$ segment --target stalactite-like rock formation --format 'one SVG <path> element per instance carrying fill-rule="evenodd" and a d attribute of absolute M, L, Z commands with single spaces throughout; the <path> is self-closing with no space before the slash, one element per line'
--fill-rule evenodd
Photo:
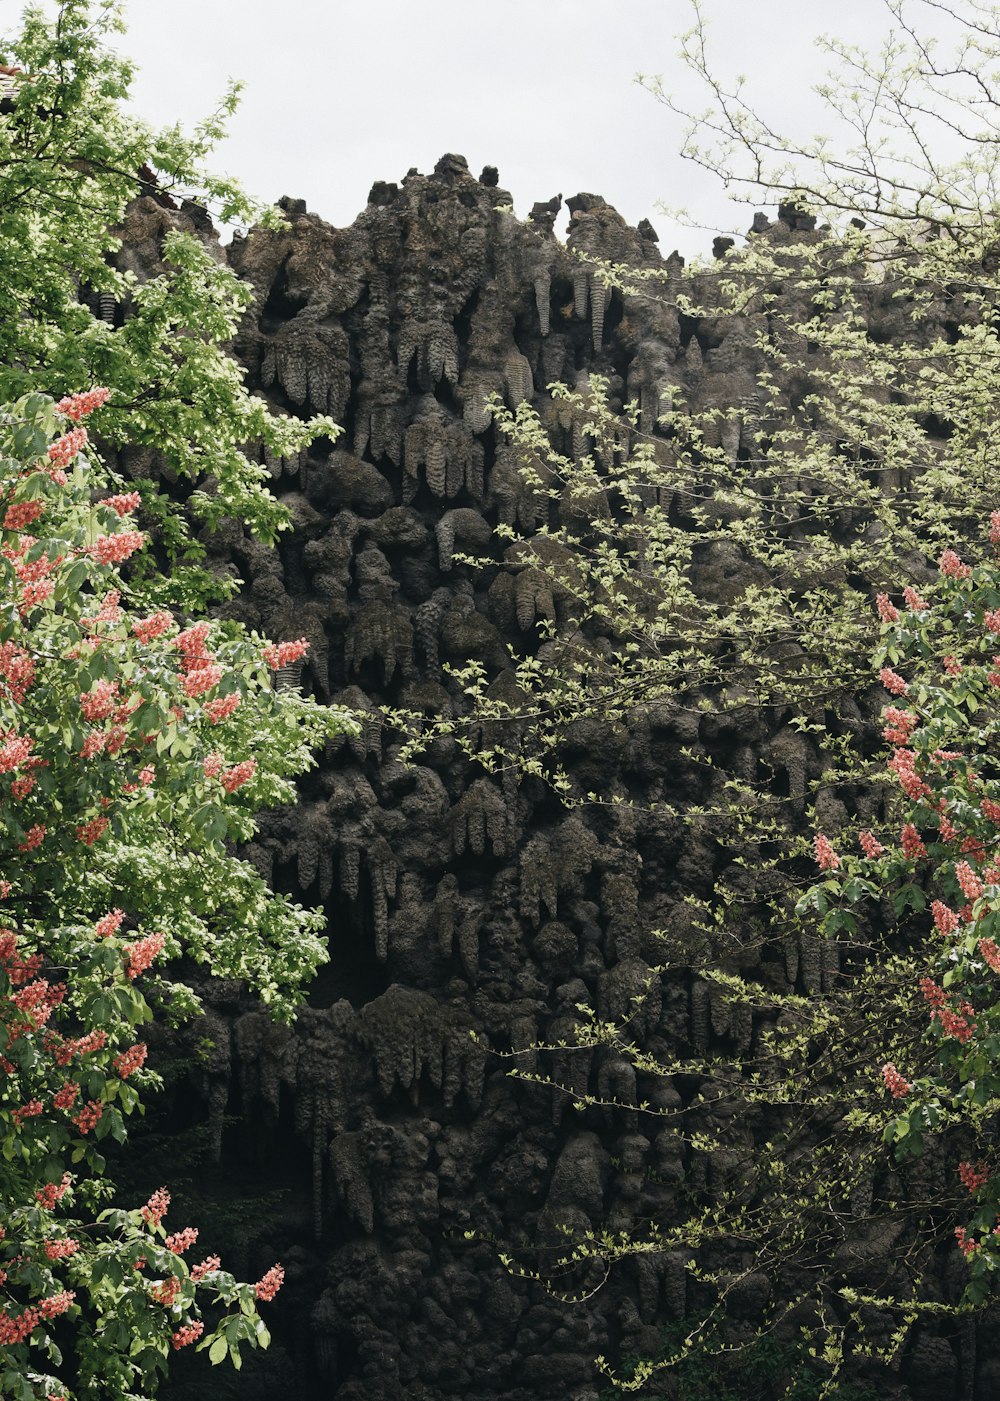
<path fill-rule="evenodd" d="M 573 251 L 684 275 L 678 258 L 662 260 L 649 224 L 636 231 L 596 195 L 576 195 L 566 248 L 552 237 L 553 201 L 520 224 L 492 170 L 475 180 L 461 157 L 446 155 L 431 174 L 373 187 L 369 207 L 341 231 L 289 200 L 287 232 L 255 231 L 227 254 L 256 297 L 236 347 L 255 388 L 279 409 L 332 414 L 345 428 L 340 441 L 267 466 L 297 525 L 272 552 L 231 530 L 207 542 L 212 560 L 245 581 L 231 613 L 276 638 L 309 636 L 312 651 L 295 683 L 367 715 L 358 736 L 331 744 L 294 810 L 266 815 L 249 855 L 276 881 L 329 911 L 331 958 L 296 1025 L 278 1028 L 231 989 L 220 989 L 198 1078 L 224 1193 L 249 1195 L 277 1178 L 287 1193 L 247 1247 L 252 1265 L 281 1256 L 290 1274 L 273 1355 L 226 1394 L 248 1398 L 284 1392 L 289 1401 L 596 1401 L 593 1355 L 653 1356 L 689 1306 L 683 1260 L 674 1252 L 640 1259 L 575 1308 L 504 1272 L 491 1245 L 464 1234 L 531 1241 L 557 1254 L 560 1225 L 636 1230 L 648 1218 L 671 1220 L 688 1190 L 718 1188 L 740 1155 L 689 1150 L 671 1120 L 649 1120 L 626 1107 L 637 1099 L 681 1108 L 685 1087 L 645 1079 L 611 1053 L 566 1048 L 545 1062 L 555 1081 L 626 1106 L 574 1113 L 566 1095 L 509 1078 L 510 1064 L 531 1070 L 537 1040 L 570 1042 L 583 1005 L 610 1019 L 627 1014 L 659 954 L 649 930 L 684 931 L 686 893 L 705 894 L 730 858 L 705 831 L 627 806 L 567 814 L 542 786 L 476 772 L 451 739 L 437 738 L 413 766 L 402 765 L 375 708 L 384 702 L 433 715 L 457 713 L 462 695 L 441 664 L 482 659 L 500 695 L 511 690 L 510 659 L 563 604 L 521 546 L 497 569 L 472 572 L 459 556 L 489 549 L 497 522 L 530 528 L 547 516 L 549 500 L 526 484 L 494 434 L 487 396 L 534 403 L 564 452 L 583 450 L 579 426 L 544 386 L 604 374 L 619 399 L 637 399 L 646 431 L 674 398 L 718 410 L 718 443 L 735 456 L 760 410 L 753 339 L 739 321 L 686 323 L 666 301 L 607 293 Z M 637 710 L 626 737 L 580 728 L 580 765 L 593 767 L 595 785 L 638 800 L 706 801 L 710 779 L 681 753 L 684 746 L 745 777 L 765 762 L 800 802 L 815 754 L 799 733 L 659 707 Z M 746 1008 L 730 1009 L 707 982 L 678 973 L 645 999 L 635 1029 L 652 1049 L 748 1048 L 754 1031 Z M 832 952 L 816 942 L 790 947 L 764 977 L 818 991 L 832 973 Z M 899 1398 L 958 1395 L 959 1363 L 930 1340 Z M 148 272 L 171 214 L 142 199 L 126 230 L 126 257 Z M 705 592 L 730 588 L 741 561 L 708 553 L 701 565 Z M 745 1317 L 768 1296 L 764 1277 L 746 1286 Z"/>

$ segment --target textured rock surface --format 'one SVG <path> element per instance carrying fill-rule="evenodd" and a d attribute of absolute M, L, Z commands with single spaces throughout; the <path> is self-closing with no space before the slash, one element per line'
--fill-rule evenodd
<path fill-rule="evenodd" d="M 288 232 L 255 232 L 228 252 L 257 297 L 237 347 L 255 386 L 279 409 L 330 412 L 346 429 L 336 446 L 318 444 L 300 460 L 267 464 L 297 527 L 273 552 L 245 540 L 238 528 L 208 543 L 219 569 L 237 570 L 245 584 L 230 613 L 280 639 L 308 635 L 312 646 L 300 684 L 371 714 L 360 735 L 331 746 L 294 810 L 266 816 L 250 856 L 280 884 L 328 910 L 332 958 L 296 1027 L 278 1029 L 233 990 L 218 989 L 211 1018 L 190 1032 L 195 1083 L 209 1128 L 207 1179 L 220 1197 L 284 1192 L 244 1233 L 243 1269 L 284 1259 L 290 1282 L 275 1311 L 276 1349 L 221 1395 L 350 1401 L 595 1401 L 593 1355 L 655 1355 L 667 1327 L 691 1309 L 682 1261 L 669 1254 L 632 1263 L 583 1304 L 567 1305 L 504 1272 L 491 1245 L 466 1241 L 467 1230 L 559 1251 L 558 1224 L 632 1228 L 679 1213 L 690 1185 L 704 1187 L 727 1168 L 687 1148 L 678 1132 L 624 1110 L 572 1111 L 565 1095 L 513 1081 L 486 1043 L 532 1069 L 532 1043 L 570 1034 L 581 1003 L 620 1017 L 658 955 L 648 930 L 683 928 L 685 893 L 705 893 L 731 859 L 709 833 L 627 807 L 569 814 L 540 786 L 483 776 L 444 738 L 405 768 L 375 710 L 381 701 L 450 714 L 460 697 L 441 664 L 478 656 L 504 681 L 511 648 L 534 645 L 536 621 L 560 608 L 527 569 L 470 571 L 455 556 L 489 548 L 495 522 L 533 523 L 541 509 L 495 441 L 486 396 L 534 403 L 565 452 L 580 448 L 576 426 L 547 400 L 545 384 L 606 374 L 618 399 L 637 398 L 648 430 L 671 395 L 721 409 L 718 441 L 734 454 L 758 408 L 753 344 L 742 322 L 685 323 L 667 303 L 607 293 L 573 256 L 574 249 L 643 266 L 663 263 L 652 229 L 633 230 L 596 195 L 574 196 L 567 248 L 550 234 L 558 198 L 518 223 L 492 170 L 475 180 L 460 156 L 445 156 L 432 174 L 374 186 L 367 211 L 343 231 L 287 200 Z M 684 745 L 742 773 L 759 758 L 785 774 L 789 796 L 800 795 L 814 756 L 801 736 L 756 721 L 736 727 L 661 709 L 644 713 L 617 749 L 597 727 L 580 727 L 579 751 L 594 786 L 637 798 L 709 799 L 708 777 L 680 753 Z M 749 1044 L 753 1028 L 713 1003 L 706 985 L 678 972 L 642 1007 L 642 1032 L 653 1051 Z M 880 1394 L 918 1398 L 972 1395 L 974 1350 L 927 1337 Z M 611 1055 L 568 1050 L 546 1066 L 566 1086 L 681 1106 L 683 1087 L 641 1080 Z M 174 216 L 141 200 L 127 235 L 136 267 L 155 264 L 157 232 Z M 820 987 L 823 950 L 808 947 L 760 972 L 781 986 Z M 740 561 L 706 557 L 704 590 L 725 588 Z M 760 1276 L 733 1309 L 749 1317 L 768 1294 Z M 200 1395 L 194 1374 L 172 1394 Z"/>

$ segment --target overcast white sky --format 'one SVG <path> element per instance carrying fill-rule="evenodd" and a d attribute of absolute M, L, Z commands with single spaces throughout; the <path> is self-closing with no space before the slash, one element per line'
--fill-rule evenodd
<path fill-rule="evenodd" d="M 634 224 L 646 215 L 660 232 L 662 250 L 707 251 L 712 235 L 680 229 L 655 208 L 658 200 L 686 208 L 707 226 L 746 228 L 750 217 L 729 205 L 710 176 L 679 160 L 680 122 L 633 82 L 635 72 L 661 73 L 667 86 L 696 94 L 676 56 L 677 34 L 691 23 L 688 0 L 311 0 L 130 0 L 127 50 L 141 67 L 134 95 L 141 114 L 157 124 L 204 115 L 230 75 L 246 80 L 244 103 L 214 165 L 238 176 L 261 199 L 295 196 L 336 225 L 349 224 L 364 205 L 374 179 L 399 180 L 412 165 L 427 173 L 445 150 L 465 154 L 475 175 L 486 164 L 496 165 L 522 216 L 535 200 L 587 190 L 601 194 Z M 841 37 L 874 44 L 885 32 L 887 13 L 881 0 L 703 0 L 721 72 L 749 74 L 761 104 L 787 129 L 823 129 L 823 117 L 808 88 L 823 77 L 824 62 L 811 46 L 815 33 L 835 28 Z M 5 21 L 16 17 L 18 0 L 0 0 Z"/>

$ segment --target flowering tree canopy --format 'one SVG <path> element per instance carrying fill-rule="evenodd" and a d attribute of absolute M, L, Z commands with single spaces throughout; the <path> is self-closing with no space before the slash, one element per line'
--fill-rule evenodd
<path fill-rule="evenodd" d="M 63 0 L 52 17 L 31 8 L 16 36 L 0 45 L 11 78 L 0 124 L 0 294 L 8 311 L 0 331 L 0 847 L 0 1392 L 19 1398 L 150 1394 L 173 1349 L 197 1343 L 216 1362 L 269 1340 L 255 1304 L 273 1298 L 283 1277 L 277 1265 L 254 1286 L 237 1282 L 213 1255 L 195 1263 L 196 1228 L 165 1226 L 170 1193 L 160 1188 L 144 1206 L 116 1202 L 105 1174 L 102 1140 L 122 1141 L 142 1090 L 157 1085 L 140 1032 L 155 1012 L 173 1017 L 197 1012 L 197 997 L 167 970 L 181 954 L 211 974 L 242 979 L 279 1016 L 291 1016 L 301 987 L 325 956 L 321 918 L 275 892 L 233 850 L 253 833 L 256 810 L 295 799 L 294 776 L 310 765 L 313 747 L 349 724 L 343 714 L 271 687 L 271 672 L 304 654 L 304 641 L 267 642 L 230 622 L 193 621 L 191 611 L 230 585 L 200 572 L 191 524 L 234 517 L 268 541 L 286 520 L 263 484 L 262 452 L 295 454 L 331 423 L 288 420 L 248 393 L 228 347 L 250 295 L 181 213 L 168 215 L 160 269 L 142 279 L 115 261 L 130 200 L 149 193 L 170 209 L 211 207 L 227 220 L 276 219 L 202 166 L 236 100 L 235 89 L 191 138 L 174 128 L 156 135 L 125 109 L 131 66 L 106 45 L 121 24 L 114 0 Z M 183 511 L 160 495 L 156 474 L 123 481 L 88 445 L 88 423 L 99 409 L 102 445 L 142 447 L 194 485 Z M 93 386 L 58 400 L 68 386 Z M 115 314 L 94 316 L 96 300 Z"/>
<path fill-rule="evenodd" d="M 856 918 L 844 907 L 890 891 L 898 915 L 909 909 L 926 929 L 914 953 L 913 1016 L 924 1020 L 924 1035 L 910 1047 L 904 1067 L 887 1060 L 881 1071 L 884 1086 L 900 1107 L 885 1129 L 885 1138 L 899 1161 L 922 1154 L 928 1133 L 964 1130 L 989 1161 L 994 1157 L 988 1126 L 1000 1103 L 1000 775 L 995 758 L 1000 715 L 1000 571 L 996 557 L 972 568 L 949 547 L 940 555 L 938 584 L 921 592 L 906 587 L 899 608 L 884 594 L 877 600 L 883 628 L 877 656 L 882 684 L 899 703 L 885 706 L 883 736 L 893 748 L 887 766 L 903 802 L 893 829 L 880 833 L 858 831 L 862 855 L 839 854 L 825 835 L 815 837 L 817 861 L 829 877 L 802 898 L 801 909 L 819 912 L 828 931 L 855 930 Z M 956 1168 L 963 1184 L 975 1198 L 974 1214 L 954 1231 L 969 1266 L 966 1300 L 981 1303 L 1000 1264 L 1000 1173 L 993 1162 L 964 1160 Z M 991 519 L 991 543 L 1000 553 L 1000 510 Z"/>
<path fill-rule="evenodd" d="M 340 713 L 271 687 L 270 672 L 305 651 L 305 642 L 267 643 L 230 623 L 181 625 L 166 609 L 140 615 L 130 608 L 122 568 L 147 542 L 132 520 L 138 496 L 115 491 L 98 462 L 85 456 L 88 416 L 110 397 L 101 388 L 61 400 L 31 394 L 0 413 L 0 1203 L 0 1345 L 3 1393 L 18 1397 L 129 1394 L 150 1389 L 170 1350 L 201 1339 L 214 1361 L 269 1338 L 254 1301 L 272 1298 L 282 1279 L 278 1266 L 254 1287 L 237 1283 L 212 1257 L 191 1268 L 185 1258 L 199 1234 L 192 1227 L 167 1235 L 165 1189 L 140 1209 L 100 1208 L 107 1194 L 100 1140 L 122 1140 L 143 1085 L 155 1084 L 139 1033 L 157 1005 L 181 1013 L 197 1009 L 191 989 L 169 978 L 164 965 L 182 953 L 219 975 L 244 979 L 279 1015 L 291 1012 L 298 989 L 324 957 L 319 918 L 274 892 L 227 845 L 252 835 L 256 809 L 293 798 L 292 776 L 310 763 L 310 749 L 346 723 Z M 206 1299 L 216 1306 L 209 1332 L 198 1312 Z"/>

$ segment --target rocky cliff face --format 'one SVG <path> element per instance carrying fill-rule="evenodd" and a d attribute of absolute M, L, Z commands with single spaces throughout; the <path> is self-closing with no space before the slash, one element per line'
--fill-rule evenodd
<path fill-rule="evenodd" d="M 253 1199 L 282 1186 L 283 1196 L 244 1231 L 246 1269 L 282 1257 L 289 1273 L 270 1360 L 232 1384 L 234 1397 L 286 1395 L 290 1401 L 595 1401 L 594 1355 L 656 1355 L 667 1329 L 692 1311 L 681 1256 L 671 1252 L 636 1260 L 583 1302 L 569 1305 L 501 1268 L 488 1237 L 560 1251 L 559 1225 L 639 1230 L 645 1220 L 676 1218 L 689 1194 L 726 1169 L 687 1145 L 676 1121 L 644 1118 L 625 1108 L 573 1112 L 568 1095 L 509 1078 L 510 1067 L 534 1068 L 534 1042 L 570 1039 L 582 1004 L 619 1019 L 661 955 L 650 932 L 677 924 L 687 892 L 705 893 L 732 859 L 709 832 L 629 806 L 566 812 L 540 783 L 485 776 L 445 737 L 406 767 L 377 710 L 382 703 L 454 715 L 462 695 L 442 664 L 482 658 L 502 689 L 511 653 L 537 644 L 536 622 L 556 607 L 531 571 L 501 568 L 496 522 L 532 523 L 541 509 L 494 435 L 486 395 L 535 405 L 562 451 L 579 449 L 573 419 L 547 398 L 545 385 L 607 375 L 618 400 L 638 399 L 649 431 L 669 394 L 724 409 L 719 438 L 735 453 L 754 400 L 754 349 L 737 322 L 685 321 L 667 301 L 608 294 L 573 255 L 577 250 L 643 267 L 662 264 L 651 228 L 632 229 L 600 198 L 577 195 L 565 248 L 550 233 L 557 200 L 518 223 L 492 170 L 475 180 L 461 157 L 445 156 L 432 174 L 376 186 L 355 225 L 338 231 L 290 200 L 286 233 L 255 232 L 227 252 L 257 299 L 236 347 L 254 386 L 279 409 L 330 413 L 345 429 L 337 444 L 318 443 L 300 460 L 267 464 L 296 527 L 274 551 L 248 541 L 237 527 L 209 543 L 216 563 L 244 581 L 231 613 L 275 638 L 309 637 L 310 659 L 292 682 L 368 714 L 359 736 L 330 746 L 295 810 L 267 816 L 250 855 L 278 884 L 328 911 L 331 958 L 295 1027 L 277 1028 L 234 989 L 216 988 L 210 1016 L 191 1030 L 192 1077 L 202 1099 L 216 1195 Z M 763 721 L 646 713 L 614 744 L 597 724 L 580 726 L 577 761 L 596 790 L 612 785 L 638 800 L 706 801 L 711 781 L 683 748 L 740 772 L 761 753 L 799 794 L 814 758 L 806 739 Z M 754 1028 L 683 971 L 663 979 L 643 1003 L 636 1027 L 653 1051 L 749 1045 Z M 683 1108 L 691 1088 L 642 1076 L 609 1053 L 566 1049 L 544 1065 L 556 1081 L 612 1099 Z M 971 1338 L 958 1361 L 949 1344 L 929 1338 L 908 1366 L 913 1389 L 891 1376 L 882 1395 L 948 1397 L 971 1385 Z M 150 266 L 162 226 L 178 217 L 143 199 L 133 212 L 128 244 Z M 784 986 L 819 988 L 830 971 L 813 945 L 766 972 Z M 740 565 L 720 554 L 699 563 L 709 589 Z M 473 571 L 455 559 L 459 551 L 495 551 L 497 567 Z M 198 1395 L 193 1373 L 176 1394 Z"/>

